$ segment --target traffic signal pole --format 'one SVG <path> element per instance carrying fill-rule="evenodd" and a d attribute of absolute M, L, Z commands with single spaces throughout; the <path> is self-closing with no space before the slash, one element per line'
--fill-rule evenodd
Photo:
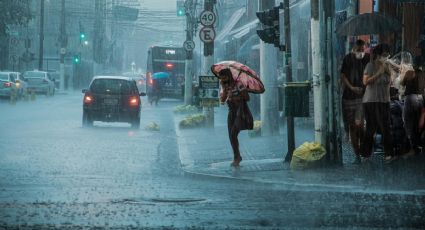
<path fill-rule="evenodd" d="M 44 49 L 44 0 L 40 0 L 40 25 L 39 44 L 39 56 L 38 69 L 41 70 L 43 69 Z"/>
<path fill-rule="evenodd" d="M 262 124 L 261 131 L 261 135 L 274 135 L 278 134 L 279 130 L 278 123 L 278 104 L 277 97 L 278 99 L 277 77 L 277 51 L 275 47 L 271 44 L 266 43 L 261 39 L 260 46 L 260 75 L 266 90 L 261 96 L 260 101 L 261 99 L 260 110 Z M 260 10 L 264 11 L 273 8 L 275 4 L 275 0 L 261 0 L 260 5 Z"/>
<path fill-rule="evenodd" d="M 292 75 L 292 70 L 291 47 L 291 35 L 290 13 L 289 0 L 284 0 L 284 20 L 285 42 L 285 59 L 284 57 L 285 63 L 286 82 L 293 82 Z M 294 120 L 294 116 L 287 116 L 287 139 L 288 151 L 285 158 L 285 162 L 290 162 L 292 158 L 293 151 L 295 150 L 295 139 Z"/>
<path fill-rule="evenodd" d="M 61 0 L 61 12 L 60 31 L 60 41 L 61 45 L 60 56 L 60 91 L 64 91 L 65 89 L 65 68 L 64 63 L 67 41 L 66 33 L 65 10 L 65 0 Z"/>
<path fill-rule="evenodd" d="M 193 74 L 193 47 L 194 49 L 193 35 L 194 29 L 196 25 L 196 19 L 194 16 L 194 9 L 198 0 L 186 0 L 185 3 L 186 27 L 186 40 L 184 44 L 184 47 L 186 51 L 185 70 L 185 76 L 184 101 L 186 106 L 192 104 L 192 100 L 193 94 L 192 90 L 193 78 L 192 80 Z"/>

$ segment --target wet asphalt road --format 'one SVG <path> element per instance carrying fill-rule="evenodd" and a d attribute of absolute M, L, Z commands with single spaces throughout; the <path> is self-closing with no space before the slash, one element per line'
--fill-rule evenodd
<path fill-rule="evenodd" d="M 78 93 L 48 97 L 39 96 L 36 101 L 22 102 L 12 105 L 3 100 L 0 105 L 0 228 L 67 228 L 72 229 L 98 227 L 103 228 L 207 228 L 228 229 L 338 228 L 367 227 L 388 228 L 425 228 L 425 197 L 394 194 L 375 194 L 319 191 L 295 191 L 290 188 L 279 185 L 187 175 L 180 168 L 172 108 L 180 103 L 176 101 L 164 101 L 157 107 L 151 107 L 144 102 L 141 118 L 141 130 L 132 130 L 128 124 L 95 123 L 94 128 L 86 129 L 81 127 L 82 105 L 82 95 Z M 143 129 L 151 122 L 159 123 L 160 131 L 151 131 Z"/>

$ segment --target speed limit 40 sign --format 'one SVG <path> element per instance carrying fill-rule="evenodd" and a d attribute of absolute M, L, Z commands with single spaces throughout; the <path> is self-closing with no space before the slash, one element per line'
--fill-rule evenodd
<path fill-rule="evenodd" d="M 216 16 L 213 11 L 206 10 L 202 12 L 200 16 L 200 21 L 202 25 L 207 27 L 210 26 L 214 25 L 214 24 L 216 20 Z"/>

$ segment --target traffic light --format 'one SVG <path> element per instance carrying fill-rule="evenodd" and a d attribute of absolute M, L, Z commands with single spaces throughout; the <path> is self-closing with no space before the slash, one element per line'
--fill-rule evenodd
<path fill-rule="evenodd" d="M 84 32 L 80 32 L 80 40 L 84 41 L 86 37 L 85 33 Z"/>
<path fill-rule="evenodd" d="M 266 28 L 261 30 L 257 30 L 257 34 L 261 40 L 265 42 L 266 43 L 273 44 L 278 47 L 279 45 L 279 39 L 276 39 L 276 37 L 279 38 L 278 36 L 279 36 L 276 32 L 275 28 L 271 27 L 270 28 Z"/>
<path fill-rule="evenodd" d="M 82 26 L 81 22 L 79 22 L 79 34 L 80 44 L 85 42 L 87 40 L 86 33 L 85 33 L 83 25 Z"/>
<path fill-rule="evenodd" d="M 266 43 L 273 44 L 274 44 L 275 47 L 279 47 L 281 50 L 285 47 L 281 45 L 280 38 L 280 32 L 279 13 L 279 9 L 283 9 L 283 5 L 282 3 L 278 6 L 276 6 L 271 9 L 263 11 L 257 12 L 256 13 L 257 17 L 262 25 L 263 23 L 262 29 L 258 30 L 257 29 L 257 34 L 260 38 L 260 39 Z"/>
<path fill-rule="evenodd" d="M 185 16 L 185 11 L 184 0 L 177 0 L 177 16 Z"/>
<path fill-rule="evenodd" d="M 78 54 L 77 54 L 73 56 L 73 62 L 76 64 L 80 63 L 81 59 L 81 56 Z"/>

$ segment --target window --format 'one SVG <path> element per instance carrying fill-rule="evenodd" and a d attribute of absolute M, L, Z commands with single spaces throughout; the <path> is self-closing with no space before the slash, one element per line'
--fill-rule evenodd
<path fill-rule="evenodd" d="M 8 81 L 9 79 L 9 78 L 8 74 L 4 73 L 0 73 L 0 80 L 4 81 Z"/>
<path fill-rule="evenodd" d="M 24 75 L 25 78 L 45 78 L 45 73 L 43 72 L 25 72 Z"/>
<path fill-rule="evenodd" d="M 16 80 L 16 75 L 12 73 L 10 75 L 10 80 L 11 82 L 15 82 Z"/>
<path fill-rule="evenodd" d="M 126 95 L 133 94 L 135 93 L 134 84 L 131 82 L 125 80 L 117 79 L 95 79 L 91 85 L 90 89 L 93 93 L 98 94 L 103 94 Z"/>

